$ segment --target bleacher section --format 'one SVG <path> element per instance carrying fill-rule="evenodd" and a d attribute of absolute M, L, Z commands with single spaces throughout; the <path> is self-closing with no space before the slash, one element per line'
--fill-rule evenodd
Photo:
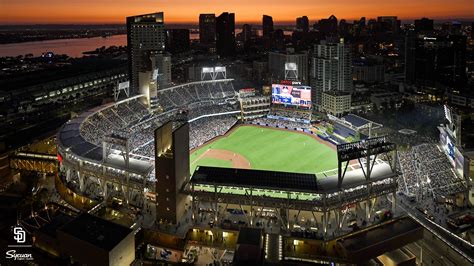
<path fill-rule="evenodd" d="M 352 138 L 357 140 L 358 138 L 362 139 L 366 139 L 370 134 L 370 130 L 374 130 L 382 127 L 383 125 L 374 122 L 353 114 L 349 114 L 341 118 L 339 118 L 331 115 L 327 115 L 332 122 L 334 131 L 331 137 L 333 140 L 338 139 L 337 142 L 341 143 L 345 142 L 347 138 Z"/>
<path fill-rule="evenodd" d="M 211 101 L 217 104 L 222 103 L 229 99 L 236 99 L 236 93 L 231 79 L 225 79 L 227 80 L 206 81 L 189 83 L 172 87 L 158 91 L 158 106 L 164 111 L 187 106 L 196 103 L 207 101 Z"/>
<path fill-rule="evenodd" d="M 178 116 L 193 121 L 197 118 L 211 114 L 215 114 L 239 111 L 236 102 L 236 95 L 231 79 L 211 81 L 194 82 L 168 88 L 158 92 L 158 103 L 163 112 L 158 113 L 151 113 L 147 107 L 142 104 L 140 96 L 136 96 L 123 101 L 104 105 L 82 115 L 81 120 L 76 123 L 76 131 L 70 131 L 66 134 L 60 134 L 67 144 L 73 140 L 78 143 L 82 143 L 81 154 L 84 155 L 94 151 L 94 159 L 100 159 L 103 139 L 112 133 L 122 135 L 128 138 L 129 146 L 132 155 L 147 159 L 153 159 L 154 154 L 153 135 L 154 130 L 165 122 Z M 235 123 L 235 115 L 222 120 L 223 128 L 228 128 Z M 205 137 L 199 136 L 191 136 L 191 143 L 202 143 L 209 140 Z M 205 136 L 215 136 L 223 133 L 219 131 L 211 130 Z M 200 126 L 202 131 L 206 131 L 207 126 Z M 74 138 L 65 139 L 73 133 Z M 194 140 L 193 137 L 199 137 L 199 140 Z M 70 125 L 65 125 L 65 130 Z M 194 124 L 199 124 L 197 120 Z M 217 127 L 219 124 L 212 125 Z"/>
<path fill-rule="evenodd" d="M 449 161 L 445 154 L 434 144 L 422 144 L 412 147 L 409 151 L 399 152 L 399 157 L 400 167 L 403 174 L 398 177 L 398 182 L 402 190 L 408 195 L 415 195 L 422 190 L 427 190 L 431 192 L 434 197 L 443 197 L 464 191 L 468 188 L 464 180 L 455 174 Z"/>
<path fill-rule="evenodd" d="M 336 123 L 334 123 L 333 126 L 334 130 L 334 134 L 338 134 L 337 135 L 342 137 L 345 139 L 349 137 L 351 137 L 355 138 L 357 134 L 355 131 L 343 125 Z"/>

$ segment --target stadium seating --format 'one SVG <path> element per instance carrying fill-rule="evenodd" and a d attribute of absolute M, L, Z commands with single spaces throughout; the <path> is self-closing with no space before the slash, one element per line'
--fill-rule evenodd
<path fill-rule="evenodd" d="M 354 137 L 356 136 L 356 132 L 353 130 L 347 127 L 337 123 L 334 123 L 333 127 L 334 129 L 334 133 L 344 138 L 350 137 Z"/>
<path fill-rule="evenodd" d="M 153 114 L 137 99 L 122 102 L 103 108 L 87 117 L 80 127 L 80 135 L 87 141 L 100 147 L 104 137 L 113 133 L 125 134 L 129 139 L 129 146 L 133 154 L 152 157 L 154 153 L 153 140 L 153 134 L 154 130 L 168 120 L 176 118 L 179 110 L 187 110 L 187 119 L 193 119 L 204 115 L 238 110 L 237 107 L 226 103 L 226 99 L 235 98 L 236 93 L 231 81 L 198 82 L 181 85 L 158 91 L 158 103 L 164 112 L 159 114 Z M 202 120 L 203 125 L 196 125 L 202 122 L 196 121 L 191 125 L 191 131 L 194 128 L 200 132 L 210 132 L 199 136 L 191 134 L 192 148 L 197 147 L 199 143 L 203 143 L 216 136 L 222 134 L 235 123 L 235 119 L 228 117 L 222 120 L 215 119 L 215 124 L 209 123 L 210 119 Z M 222 126 L 222 130 L 217 130 L 218 125 Z"/>
<path fill-rule="evenodd" d="M 158 103 L 161 108 L 166 111 L 179 107 L 185 107 L 191 104 L 205 101 L 222 99 L 235 97 L 236 93 L 231 81 L 222 81 L 220 82 L 208 82 L 187 84 L 166 89 L 158 92 Z"/>
<path fill-rule="evenodd" d="M 427 191 L 436 197 L 441 196 L 446 196 L 463 191 L 466 187 L 463 179 L 456 176 L 451 169 L 451 165 L 446 155 L 434 144 L 423 144 L 412 147 L 409 151 L 399 152 L 399 160 L 402 173 L 398 179 L 400 190 L 404 191 L 407 195 L 416 195 L 419 191 L 423 190 Z"/>

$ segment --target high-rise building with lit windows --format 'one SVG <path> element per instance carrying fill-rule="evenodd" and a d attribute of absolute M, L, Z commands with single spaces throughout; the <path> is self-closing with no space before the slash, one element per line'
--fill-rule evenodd
<path fill-rule="evenodd" d="M 164 26 L 164 12 L 154 13 L 127 17 L 127 47 L 128 51 L 129 73 L 130 85 L 133 92 L 137 92 L 139 87 L 139 73 L 142 72 L 153 71 L 151 58 L 153 57 L 153 54 L 159 53 L 165 50 L 166 36 Z"/>
<path fill-rule="evenodd" d="M 351 92 L 353 88 L 352 71 L 351 67 L 352 63 L 351 49 L 349 45 L 345 44 L 343 38 L 339 42 L 329 41 L 323 41 L 319 44 L 315 46 L 311 63 L 311 72 L 310 77 L 312 90 L 312 100 L 317 109 L 322 103 L 322 93 L 328 91 L 336 90 L 346 92 Z"/>
<path fill-rule="evenodd" d="M 216 18 L 215 14 L 200 14 L 199 19 L 199 39 L 201 45 L 209 46 L 213 46 L 215 45 L 216 37 Z"/>

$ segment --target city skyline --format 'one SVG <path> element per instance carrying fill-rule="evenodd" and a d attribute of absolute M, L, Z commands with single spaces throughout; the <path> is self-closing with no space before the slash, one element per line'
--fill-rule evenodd
<path fill-rule="evenodd" d="M 166 23 L 185 24 L 197 24 L 200 13 L 214 13 L 218 15 L 223 12 L 231 12 L 236 14 L 236 23 L 261 23 L 263 13 L 272 16 L 276 24 L 294 23 L 296 18 L 304 15 L 308 16 L 311 22 L 328 17 L 333 14 L 340 19 L 343 18 L 349 20 L 358 19 L 363 16 L 369 18 L 386 15 L 394 15 L 403 20 L 412 20 L 423 16 L 438 20 L 455 19 L 472 19 L 474 12 L 474 6 L 469 5 L 470 1 L 464 0 L 456 0 L 448 2 L 440 0 L 430 1 L 426 0 L 414 2 L 403 0 L 396 3 L 379 2 L 374 0 L 363 0 L 354 7 L 349 0 L 323 1 L 319 3 L 309 0 L 299 0 L 290 2 L 281 0 L 272 1 L 264 0 L 257 3 L 248 0 L 240 1 L 232 0 L 225 2 L 216 3 L 212 0 L 194 1 L 187 0 L 163 1 L 159 6 L 149 0 L 143 0 L 131 2 L 123 0 L 113 1 L 113 8 L 111 8 L 112 2 L 108 0 L 90 1 L 91 0 L 67 2 L 56 0 L 51 0 L 47 2 L 43 0 L 36 1 L 30 0 L 20 1 L 6 0 L 2 3 L 0 24 L 99 24 L 125 23 L 125 17 L 135 14 L 156 12 L 161 11 L 165 12 L 165 19 Z"/>

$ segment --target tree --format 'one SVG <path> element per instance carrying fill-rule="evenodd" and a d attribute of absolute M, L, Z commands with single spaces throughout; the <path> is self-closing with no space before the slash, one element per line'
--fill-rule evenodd
<path fill-rule="evenodd" d="M 328 124 L 326 128 L 327 133 L 329 134 L 333 134 L 334 133 L 334 129 L 332 125 L 330 124 Z"/>
<path fill-rule="evenodd" d="M 361 136 L 361 135 L 359 131 L 357 131 L 355 136 L 355 140 L 358 141 L 360 140 Z"/>

